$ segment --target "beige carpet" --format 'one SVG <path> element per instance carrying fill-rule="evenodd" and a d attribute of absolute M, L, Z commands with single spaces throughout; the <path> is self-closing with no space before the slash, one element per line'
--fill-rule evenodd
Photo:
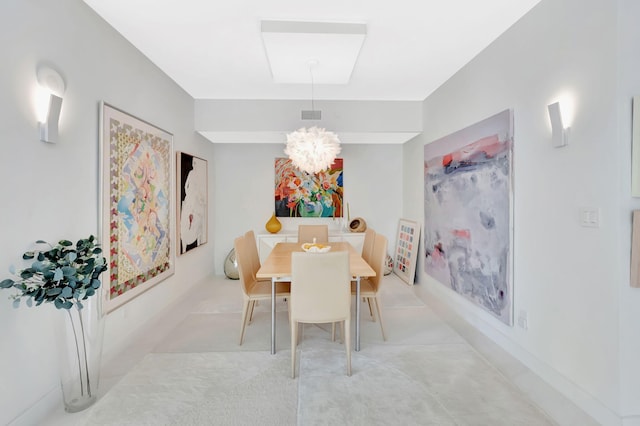
<path fill-rule="evenodd" d="M 298 378 L 290 379 L 290 345 L 285 301 L 278 301 L 277 354 L 270 355 L 270 315 L 268 303 L 258 306 L 242 347 L 238 345 L 241 299 L 238 282 L 217 279 L 198 288 L 195 299 L 184 305 L 185 312 L 170 325 L 153 327 L 151 335 L 158 335 L 151 348 L 143 348 L 143 338 L 106 371 L 111 384 L 93 407 L 73 415 L 63 413 L 52 419 L 51 425 L 404 425 L 442 425 L 531 426 L 556 424 L 504 375 L 504 371 L 523 371 L 503 357 L 505 365 L 493 366 L 416 296 L 414 290 L 393 276 L 385 277 L 383 302 L 388 341 L 382 341 L 379 325 L 368 317 L 368 309 L 363 304 L 362 351 L 352 353 L 352 376 L 347 378 L 344 345 L 330 340 L 330 326 L 306 325 L 298 351 Z M 569 420 L 561 424 L 587 424 Z"/>
<path fill-rule="evenodd" d="M 263 351 L 180 353 L 150 353 L 89 411 L 84 424 L 91 425 L 412 425 L 549 425 L 554 424 L 464 342 L 432 345 L 366 345 L 361 352 L 353 352 L 353 375 L 347 378 L 344 345 L 329 340 L 328 329 L 306 325 L 303 342 L 299 348 L 299 371 L 297 379 L 290 379 L 290 352 L 283 347 L 275 356 Z"/>

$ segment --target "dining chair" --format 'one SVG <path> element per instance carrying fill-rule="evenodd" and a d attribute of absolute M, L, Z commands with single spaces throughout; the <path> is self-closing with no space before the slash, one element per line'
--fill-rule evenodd
<path fill-rule="evenodd" d="M 266 278 L 257 278 L 256 275 L 261 266 L 255 235 L 253 230 L 248 230 L 244 235 L 246 246 L 250 256 L 251 260 L 251 270 L 253 278 L 257 281 L 265 281 L 270 283 L 272 279 Z M 251 324 L 253 316 L 254 308 L 260 302 L 256 300 L 255 302 L 251 304 L 248 317 L 247 325 Z"/>
<path fill-rule="evenodd" d="M 298 225 L 298 243 L 310 243 L 314 242 L 321 243 L 328 243 L 328 225 Z"/>
<path fill-rule="evenodd" d="M 255 278 L 255 274 L 252 270 L 253 267 L 250 252 L 249 245 L 255 241 L 248 241 L 246 237 L 242 236 L 235 239 L 234 244 L 238 266 L 239 276 L 243 293 L 243 304 L 239 345 L 242 345 L 246 326 L 248 322 L 250 312 L 252 313 L 256 302 L 262 300 L 271 301 L 271 281 L 259 281 Z M 277 297 L 290 297 L 290 282 L 276 282 L 275 292 Z"/>
<path fill-rule="evenodd" d="M 362 253 L 362 258 L 368 263 L 370 263 L 373 250 L 373 246 L 376 233 L 372 228 L 367 228 L 364 233 L 364 239 Z"/>
<path fill-rule="evenodd" d="M 345 251 L 338 251 L 319 254 L 315 253 L 296 252 L 292 253 L 291 269 L 292 273 L 291 292 L 289 307 L 291 334 L 291 375 L 295 379 L 296 358 L 299 323 L 343 323 L 343 333 L 347 357 L 347 375 L 351 376 L 351 368 L 350 309 L 351 305 L 349 259 L 349 253 Z"/>
<path fill-rule="evenodd" d="M 384 329 L 382 314 L 382 308 L 380 294 L 380 286 L 384 271 L 384 265 L 386 257 L 387 247 L 387 240 L 385 236 L 376 233 L 374 239 L 373 248 L 370 265 L 377 275 L 361 279 L 360 284 L 360 296 L 368 302 L 371 308 L 371 303 L 373 303 L 380 324 L 383 340 L 387 341 Z M 352 295 L 356 295 L 356 282 L 351 282 L 351 291 Z M 373 320 L 375 321 L 375 314 L 371 311 Z"/>
<path fill-rule="evenodd" d="M 364 239 L 362 253 L 362 257 L 367 263 L 371 265 L 372 260 L 373 248 L 376 232 L 371 228 L 367 228 L 364 232 Z M 368 303 L 369 312 L 371 317 L 375 319 L 371 299 L 365 299 Z"/>
<path fill-rule="evenodd" d="M 254 278 L 261 265 L 256 239 L 253 230 L 248 230 L 244 235 L 245 241 L 247 244 L 247 248 L 250 255 L 251 260 L 252 264 L 252 270 Z M 255 278 L 259 281 L 270 281 L 270 279 L 264 278 L 261 279 Z"/>

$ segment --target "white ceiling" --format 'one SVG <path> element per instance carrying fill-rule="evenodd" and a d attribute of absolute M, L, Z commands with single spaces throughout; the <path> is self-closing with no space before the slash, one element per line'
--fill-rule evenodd
<path fill-rule="evenodd" d="M 286 0 L 83 0 L 195 99 L 308 99 L 311 95 L 310 84 L 287 84 L 274 82 L 261 35 L 261 20 L 351 23 L 366 24 L 366 35 L 348 84 L 314 84 L 314 98 L 332 100 L 395 100 L 418 101 L 426 97 L 541 0 L 318 0 L 314 1 Z"/>

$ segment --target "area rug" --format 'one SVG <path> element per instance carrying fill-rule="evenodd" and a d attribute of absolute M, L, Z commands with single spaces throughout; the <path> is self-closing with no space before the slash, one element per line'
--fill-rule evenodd
<path fill-rule="evenodd" d="M 466 344 L 458 343 L 414 346 L 406 345 L 370 345 L 352 355 L 353 371 L 351 377 L 346 376 L 346 360 L 343 344 L 326 339 L 327 329 L 307 327 L 299 347 L 297 379 L 290 379 L 290 351 L 283 349 L 273 356 L 269 352 L 150 353 L 144 359 L 90 409 L 83 424 L 96 425 L 384 425 L 392 424 L 417 425 L 547 425 L 553 424 L 497 371 Z"/>

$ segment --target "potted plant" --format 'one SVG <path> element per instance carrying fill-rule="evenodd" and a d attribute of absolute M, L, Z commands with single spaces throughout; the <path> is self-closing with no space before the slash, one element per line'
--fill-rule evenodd
<path fill-rule="evenodd" d="M 79 411 L 91 405 L 95 400 L 102 348 L 103 319 L 101 305 L 101 297 L 95 297 L 101 285 L 100 276 L 107 268 L 101 248 L 92 234 L 88 238 L 78 240 L 75 246 L 70 240 L 61 240 L 54 247 L 41 239 L 35 243 L 41 248 L 23 253 L 23 259 L 32 261 L 29 266 L 17 272 L 12 266 L 10 272 L 15 276 L 0 281 L 0 289 L 18 289 L 18 293 L 11 296 L 14 300 L 14 307 L 18 307 L 23 298 L 29 307 L 38 306 L 44 303 L 53 303 L 56 308 L 64 312 L 65 324 L 58 339 L 60 344 L 61 380 L 65 409 L 70 412 Z"/>

